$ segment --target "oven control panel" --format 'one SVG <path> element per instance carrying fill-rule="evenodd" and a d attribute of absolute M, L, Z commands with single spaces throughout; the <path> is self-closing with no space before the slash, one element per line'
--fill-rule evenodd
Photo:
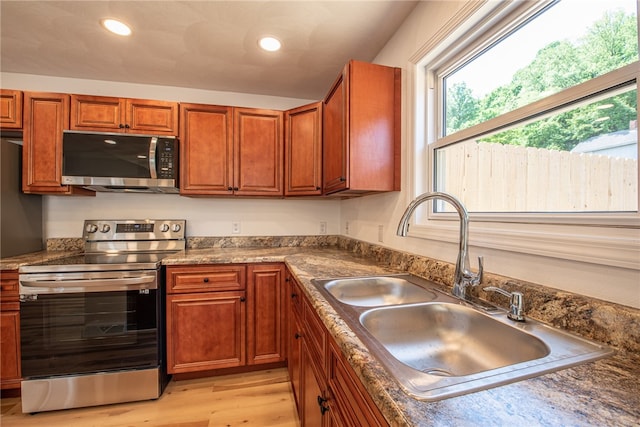
<path fill-rule="evenodd" d="M 185 236 L 186 220 L 160 220 L 147 219 L 143 220 L 84 220 L 83 237 L 84 241 L 97 241 L 148 240 L 184 240 Z"/>

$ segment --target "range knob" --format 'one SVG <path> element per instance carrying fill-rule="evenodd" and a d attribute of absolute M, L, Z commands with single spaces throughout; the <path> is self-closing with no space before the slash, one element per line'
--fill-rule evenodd
<path fill-rule="evenodd" d="M 87 223 L 89 224 L 86 224 L 86 228 L 85 229 L 87 233 L 95 233 L 98 229 L 97 225 L 91 223 Z"/>
<path fill-rule="evenodd" d="M 181 228 L 180 224 L 173 224 L 171 228 L 173 232 L 178 232 L 182 229 Z"/>
<path fill-rule="evenodd" d="M 103 233 L 105 233 L 109 232 L 111 228 L 110 229 L 110 225 L 106 224 L 103 224 L 100 231 Z"/>
<path fill-rule="evenodd" d="M 168 232 L 170 227 L 169 228 L 169 224 L 163 223 L 160 228 L 161 232 Z"/>

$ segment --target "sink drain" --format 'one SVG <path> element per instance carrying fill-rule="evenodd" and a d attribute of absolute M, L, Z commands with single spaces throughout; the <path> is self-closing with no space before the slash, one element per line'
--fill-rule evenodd
<path fill-rule="evenodd" d="M 447 377 L 455 376 L 453 373 L 447 370 L 439 368 L 427 368 L 429 369 L 425 369 L 421 372 L 432 375 Z"/>

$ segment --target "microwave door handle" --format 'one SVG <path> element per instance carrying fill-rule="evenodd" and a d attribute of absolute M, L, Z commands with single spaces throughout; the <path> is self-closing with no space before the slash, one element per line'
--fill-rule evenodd
<path fill-rule="evenodd" d="M 149 148 L 149 153 L 148 157 L 149 161 L 150 179 L 157 179 L 156 159 L 156 155 L 157 145 L 158 138 L 154 136 L 151 140 Z"/>

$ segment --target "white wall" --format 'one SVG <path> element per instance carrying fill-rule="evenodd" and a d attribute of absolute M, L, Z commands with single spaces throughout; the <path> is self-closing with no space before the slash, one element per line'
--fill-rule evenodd
<path fill-rule="evenodd" d="M 413 89 L 413 73 L 411 60 L 418 52 L 425 53 L 425 47 L 434 36 L 445 30 L 451 18 L 465 6 L 467 2 L 443 1 L 430 1 L 420 3 L 378 55 L 374 62 L 403 68 L 402 159 L 402 192 L 344 200 L 341 206 L 341 232 L 354 238 L 400 250 L 454 263 L 457 255 L 457 224 L 452 224 L 449 242 L 411 237 L 402 238 L 395 235 L 399 220 L 414 193 L 411 189 L 413 157 L 412 129 L 414 125 L 412 99 L 410 93 Z M 483 247 L 470 246 L 471 265 L 475 271 L 477 265 L 476 256 L 483 255 L 486 271 L 627 305 L 640 308 L 640 271 L 582 262 L 504 251 Z M 470 238 L 473 244 L 474 224 L 470 223 Z M 380 225 L 383 230 L 382 240 L 379 235 Z"/>
<path fill-rule="evenodd" d="M 219 198 L 190 198 L 177 195 L 100 193 L 95 197 L 72 197 L 46 196 L 44 205 L 45 217 L 45 233 L 47 238 L 60 237 L 82 237 L 82 223 L 86 219 L 143 219 L 148 218 L 187 219 L 187 236 L 232 236 L 232 223 L 240 222 L 240 233 L 236 236 L 267 236 L 312 235 L 320 234 L 320 221 L 327 222 L 327 234 L 339 234 L 340 202 L 336 200 L 249 199 Z"/>
<path fill-rule="evenodd" d="M 315 235 L 320 234 L 320 222 L 327 222 L 327 234 L 339 234 L 340 200 L 255 199 L 225 198 L 189 198 L 176 195 L 126 194 L 99 193 L 94 197 L 74 197 L 44 196 L 44 238 L 82 236 L 82 224 L 85 219 L 118 218 L 170 218 L 187 219 L 187 236 L 232 236 L 231 223 L 240 221 L 240 236 L 256 236 Z M 227 92 L 198 90 L 194 89 L 53 77 L 11 73 L 1 73 L 1 87 L 24 90 L 99 95 L 162 100 L 284 110 L 307 104 L 315 100 L 298 99 Z"/>

